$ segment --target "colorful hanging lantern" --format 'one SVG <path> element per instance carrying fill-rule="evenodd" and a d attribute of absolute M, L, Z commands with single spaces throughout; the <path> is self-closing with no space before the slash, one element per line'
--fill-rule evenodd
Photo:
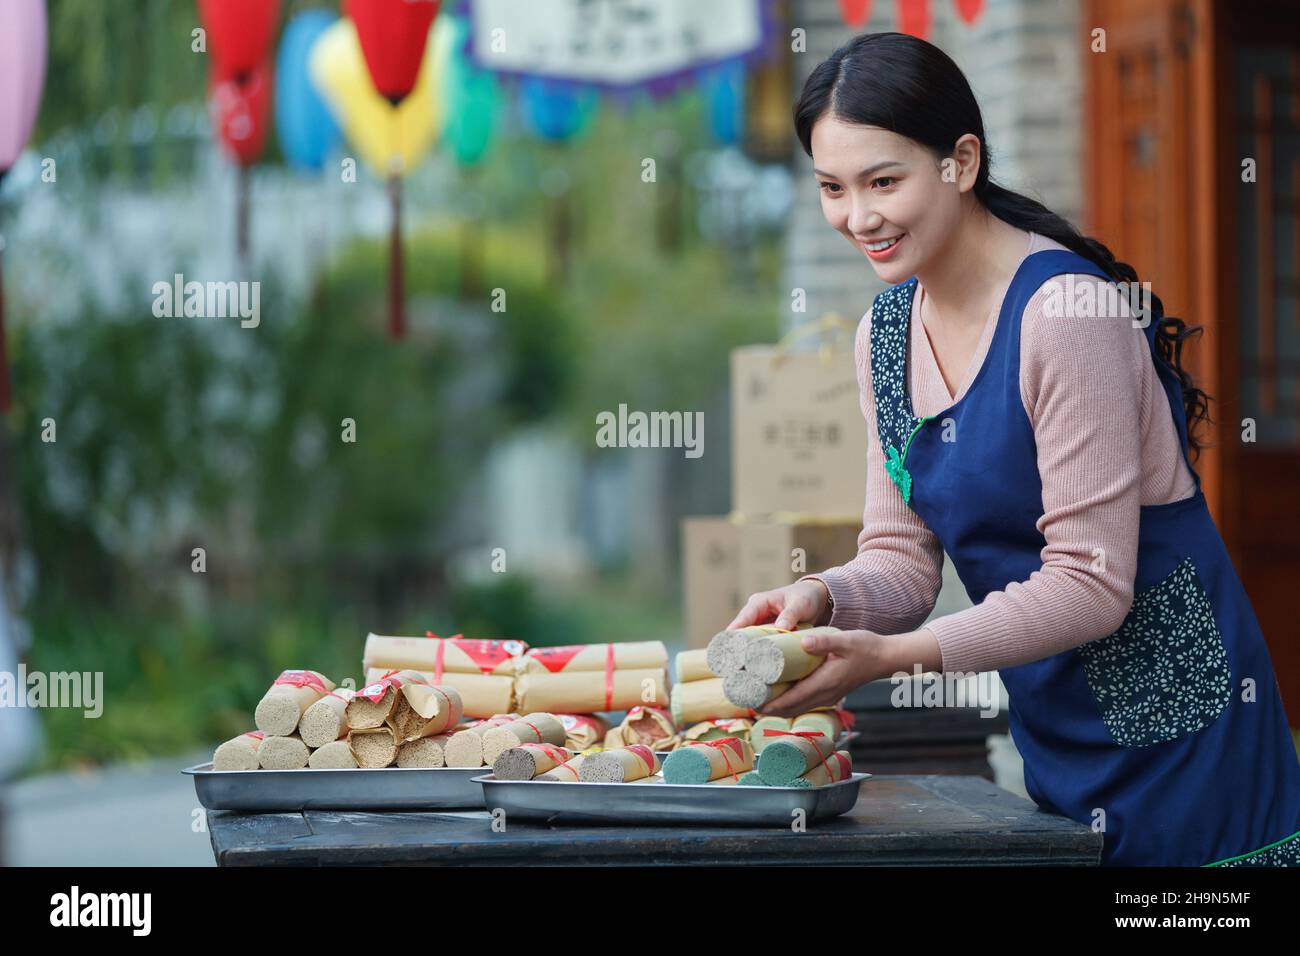
<path fill-rule="evenodd" d="M 268 64 L 262 64 L 245 73 L 242 79 L 230 78 L 213 82 L 211 93 L 212 115 L 218 138 L 229 155 L 242 167 L 252 166 L 258 159 L 264 148 L 270 117 L 271 85 L 270 68 Z"/>
<path fill-rule="evenodd" d="M 278 142 L 290 166 L 301 171 L 320 171 L 329 153 L 340 140 L 340 131 L 326 104 L 312 82 L 309 72 L 309 57 L 315 42 L 338 18 L 325 10 L 307 10 L 294 17 L 285 28 L 277 57 L 275 91 L 275 117 Z"/>
<path fill-rule="evenodd" d="M 426 42 L 432 55 L 426 56 L 413 87 L 397 106 L 379 94 L 370 75 L 353 21 L 343 18 L 335 22 L 319 36 L 310 53 L 309 70 L 313 84 L 352 146 L 375 174 L 383 178 L 406 175 L 425 156 L 440 131 L 444 120 L 442 96 L 437 95 L 437 81 L 442 72 L 443 56 L 448 50 L 450 38 L 439 38 L 448 28 L 435 23 Z"/>
<path fill-rule="evenodd" d="M 930 36 L 931 21 L 929 7 L 929 0 L 896 0 L 896 6 L 899 31 L 926 40 Z"/>
<path fill-rule="evenodd" d="M 27 144 L 37 118 L 45 78 L 47 51 L 47 18 L 45 0 L 3 0 L 0 4 L 0 183 Z M 3 280 L 0 274 L 0 412 L 7 411 L 11 402 L 5 338 Z M 0 262 L 5 250 L 0 246 Z"/>
<path fill-rule="evenodd" d="M 346 17 L 322 32 L 310 54 L 310 75 L 353 147 L 377 174 L 388 179 L 391 208 L 389 275 L 389 334 L 396 340 L 405 335 L 403 259 L 401 236 L 401 180 L 431 146 L 443 124 L 443 98 L 437 83 L 445 76 L 453 29 L 444 17 L 434 22 L 420 48 L 426 50 L 411 86 L 397 100 L 382 95 L 375 85 L 355 23 Z"/>
<path fill-rule="evenodd" d="M 984 6 L 984 0 L 954 0 L 956 10 L 963 21 L 969 25 L 975 23 L 982 11 Z"/>
<path fill-rule="evenodd" d="M 895 0 L 899 31 L 924 39 L 928 38 L 932 26 L 929 0 Z M 859 29 L 869 20 L 871 9 L 871 0 L 838 0 L 841 16 L 847 26 L 855 30 Z M 976 22 L 984 8 L 984 0 L 954 0 L 954 7 L 962 20 L 969 25 Z"/>
<path fill-rule="evenodd" d="M 241 78 L 252 71 L 268 57 L 279 12 L 279 0 L 198 0 L 198 8 L 202 25 L 205 31 L 208 52 L 213 62 L 214 72 L 218 79 Z"/>
<path fill-rule="evenodd" d="M 869 20 L 871 7 L 871 0 L 838 0 L 842 17 L 846 25 L 853 29 L 859 29 Z"/>
<path fill-rule="evenodd" d="M 745 118 L 745 91 L 747 72 L 744 63 L 740 61 L 733 61 L 707 71 L 701 83 L 706 99 L 711 131 L 719 143 L 728 146 L 738 144 L 743 137 Z"/>
<path fill-rule="evenodd" d="M 416 86 L 431 25 L 439 9 L 439 0 L 345 0 L 344 9 L 354 25 L 375 90 L 392 104 L 399 104 Z"/>
<path fill-rule="evenodd" d="M 0 177 L 10 169 L 25 146 L 35 124 L 45 78 L 47 43 L 47 20 L 44 0 L 6 0 L 0 7 Z"/>
<path fill-rule="evenodd" d="M 599 96 L 596 90 L 577 86 L 570 82 L 529 76 L 520 81 L 520 94 L 525 116 L 535 134 L 550 142 L 564 142 L 575 136 L 587 127 L 597 108 Z"/>
<path fill-rule="evenodd" d="M 443 86 L 443 103 L 446 120 L 442 141 L 461 166 L 475 166 L 487 152 L 493 139 L 501 108 L 501 97 L 496 75 L 473 64 L 464 49 L 469 27 L 468 21 L 459 17 L 447 17 L 451 30 L 451 43 Z"/>

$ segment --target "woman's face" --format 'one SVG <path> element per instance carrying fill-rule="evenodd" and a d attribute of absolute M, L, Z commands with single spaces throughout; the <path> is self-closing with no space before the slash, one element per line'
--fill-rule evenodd
<path fill-rule="evenodd" d="M 925 265 L 954 238 L 961 217 L 963 193 L 973 185 L 978 166 L 978 149 L 973 167 L 969 162 L 969 147 L 955 151 L 947 181 L 933 154 L 914 141 L 882 128 L 847 123 L 828 113 L 814 124 L 811 139 L 814 173 L 818 181 L 824 218 L 870 260 L 880 279 L 895 285 L 923 271 Z M 897 240 L 893 246 L 878 249 L 884 240 Z"/>

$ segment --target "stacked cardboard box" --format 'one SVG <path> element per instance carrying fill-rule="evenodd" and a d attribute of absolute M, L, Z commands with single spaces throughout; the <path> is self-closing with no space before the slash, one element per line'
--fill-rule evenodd
<path fill-rule="evenodd" d="M 684 618 L 687 647 L 703 647 L 716 632 L 727 625 L 751 593 L 781 587 L 806 574 L 848 561 L 856 552 L 865 489 L 867 427 L 862 418 L 852 344 L 852 328 L 838 321 L 847 334 L 815 351 L 792 351 L 783 346 L 748 346 L 736 349 L 731 355 L 732 511 L 728 516 L 686 517 L 682 525 Z"/>

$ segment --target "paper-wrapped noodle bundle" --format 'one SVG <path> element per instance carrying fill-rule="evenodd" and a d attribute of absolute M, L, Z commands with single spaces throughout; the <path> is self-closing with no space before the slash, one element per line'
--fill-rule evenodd
<path fill-rule="evenodd" d="M 562 747 L 567 736 L 565 730 L 558 718 L 549 713 L 529 713 L 524 717 L 501 726 L 490 728 L 482 736 L 483 762 L 493 766 L 497 757 L 506 750 L 527 743 L 544 743 Z"/>
<path fill-rule="evenodd" d="M 586 782 L 628 783 L 654 776 L 659 770 L 661 765 L 658 756 L 648 748 L 640 745 L 632 745 L 628 747 L 605 750 L 589 755 L 579 769 L 581 781 Z"/>
<path fill-rule="evenodd" d="M 633 744 L 645 745 L 656 751 L 671 750 L 679 741 L 674 723 L 665 709 L 637 705 L 630 709 L 622 722 L 605 736 L 606 748 L 623 747 Z"/>
<path fill-rule="evenodd" d="M 322 674 L 307 670 L 286 670 L 276 678 L 255 709 L 255 725 L 267 735 L 288 736 L 296 731 L 303 712 L 323 696 L 336 688 L 335 684 Z"/>
<path fill-rule="evenodd" d="M 737 737 L 729 737 L 711 741 L 687 743 L 666 758 L 663 767 L 664 782 L 671 784 L 703 784 L 726 776 L 736 781 L 742 773 L 752 770 L 754 765 L 754 757 L 751 745 Z"/>
<path fill-rule="evenodd" d="M 783 786 L 802 776 L 814 767 L 825 762 L 829 756 L 835 752 L 834 741 L 825 735 L 814 731 L 779 731 L 767 730 L 764 734 L 772 738 L 760 753 L 757 765 L 758 772 L 770 786 Z"/>
<path fill-rule="evenodd" d="M 319 748 L 345 737 L 349 728 L 346 717 L 346 708 L 355 693 L 352 689 L 340 688 L 330 692 L 311 705 L 303 714 L 298 727 L 299 734 L 305 744 L 312 748 Z"/>
<path fill-rule="evenodd" d="M 621 670 L 666 670 L 668 663 L 667 648 L 661 641 L 646 641 L 533 648 L 523 655 L 519 665 L 519 674 L 551 674 L 585 672 L 603 672 Z"/>
<path fill-rule="evenodd" d="M 294 770 L 306 767 L 308 763 L 310 752 L 297 733 L 285 736 L 265 735 L 258 753 L 260 767 L 267 770 Z"/>
<path fill-rule="evenodd" d="M 532 743 L 509 749 L 498 755 L 493 764 L 493 774 L 497 780 L 531 780 L 555 768 L 566 764 L 574 755 L 565 748 L 543 743 Z"/>
<path fill-rule="evenodd" d="M 213 758 L 213 770 L 218 771 L 247 770 L 255 770 L 260 768 L 258 753 L 265 734 L 261 731 L 250 731 L 224 742 L 216 748 Z"/>

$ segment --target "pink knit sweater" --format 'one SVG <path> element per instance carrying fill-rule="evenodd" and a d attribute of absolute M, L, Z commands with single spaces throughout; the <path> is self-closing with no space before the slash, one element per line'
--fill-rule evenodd
<path fill-rule="evenodd" d="M 1019 392 L 1036 440 L 1044 513 L 1036 525 L 1045 538 L 1041 569 L 963 611 L 930 620 L 942 582 L 943 549 L 935 535 L 901 497 L 886 473 L 877 430 L 870 366 L 870 312 L 860 321 L 855 348 L 862 408 L 869 430 L 866 500 L 857 556 L 847 564 L 805 577 L 821 580 L 832 594 L 830 625 L 896 635 L 924 626 L 938 639 L 944 671 L 986 671 L 1041 659 L 1116 631 L 1132 604 L 1137 551 L 1139 506 L 1172 502 L 1195 494 L 1195 483 L 1181 455 L 1176 429 L 1143 332 L 1127 316 L 1089 320 L 1044 315 L 1042 289 L 1030 299 L 1022 318 Z M 912 310 L 907 377 L 916 415 L 935 415 L 961 399 L 984 362 L 1007 288 L 1003 287 L 957 395 L 949 393 L 918 314 L 925 290 L 918 284 Z M 1064 246 L 1031 232 L 1026 254 Z M 1092 276 L 1074 275 L 1075 283 L 1102 281 Z"/>

